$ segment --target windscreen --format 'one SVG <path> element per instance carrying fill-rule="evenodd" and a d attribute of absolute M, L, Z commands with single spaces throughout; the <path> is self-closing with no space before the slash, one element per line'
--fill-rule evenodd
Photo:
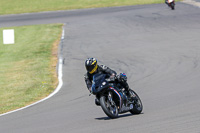
<path fill-rule="evenodd" d="M 106 75 L 107 74 L 95 74 L 93 77 L 92 88 L 92 92 L 95 93 L 97 92 L 99 87 L 105 79 Z"/>

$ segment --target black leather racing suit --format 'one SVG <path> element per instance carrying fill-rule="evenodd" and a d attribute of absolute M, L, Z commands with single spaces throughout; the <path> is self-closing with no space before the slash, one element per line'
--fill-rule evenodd
<path fill-rule="evenodd" d="M 118 75 L 117 74 L 115 71 L 104 65 L 98 65 L 97 71 L 95 73 L 91 74 L 88 72 L 84 75 L 85 80 L 88 90 L 91 91 L 93 76 L 94 74 L 98 73 L 107 74 L 111 76 L 113 75 L 114 76 Z M 130 89 L 129 88 L 128 84 L 126 83 L 128 82 L 123 82 L 119 80 L 118 81 L 125 89 L 126 90 Z"/>

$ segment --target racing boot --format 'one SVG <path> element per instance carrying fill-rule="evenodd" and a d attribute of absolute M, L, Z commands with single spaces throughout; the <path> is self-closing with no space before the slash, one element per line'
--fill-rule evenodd
<path fill-rule="evenodd" d="M 132 98 L 135 96 L 131 93 L 130 89 L 131 90 L 129 87 L 128 91 L 128 95 L 131 99 Z"/>
<path fill-rule="evenodd" d="M 124 89 L 126 90 L 126 94 L 128 98 L 131 98 L 135 96 L 131 93 L 131 88 L 129 88 L 129 86 L 127 82 L 123 82 Z"/>
<path fill-rule="evenodd" d="M 137 97 L 136 96 L 132 91 L 131 93 L 131 90 L 132 89 L 128 88 L 127 95 L 129 100 L 132 100 Z"/>
<path fill-rule="evenodd" d="M 96 98 L 95 100 L 95 104 L 98 106 L 100 106 L 100 102 L 99 99 Z"/>

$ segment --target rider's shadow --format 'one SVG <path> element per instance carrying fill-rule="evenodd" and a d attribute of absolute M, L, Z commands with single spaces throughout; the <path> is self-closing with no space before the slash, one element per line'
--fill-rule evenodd
<path fill-rule="evenodd" d="M 119 115 L 118 118 L 114 118 L 117 119 L 127 117 L 137 115 L 139 114 L 121 114 L 123 115 Z M 94 118 L 97 120 L 114 120 L 109 117 L 100 117 L 98 118 Z M 141 114 L 143 114 L 142 112 Z"/>

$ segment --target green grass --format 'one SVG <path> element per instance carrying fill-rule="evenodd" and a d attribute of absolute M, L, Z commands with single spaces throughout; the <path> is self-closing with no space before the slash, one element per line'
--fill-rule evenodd
<path fill-rule="evenodd" d="M 164 3 L 164 0 L 0 0 L 0 4 L 1 6 L 0 11 L 0 15 L 5 14 L 14 14 L 32 12 L 50 11 L 61 10 L 78 9 L 87 8 L 91 8 L 117 6 L 133 5 L 144 4 L 163 3 Z"/>
<path fill-rule="evenodd" d="M 49 25 L 44 25 L 26 26 L 18 27 L 0 28 L 0 62 L 0 114 L 26 105 L 38 100 L 50 94 L 56 87 L 58 83 L 56 73 L 57 53 L 56 55 L 57 50 L 57 46 L 59 43 L 60 38 L 62 29 L 62 24 L 51 24 Z M 15 29 L 15 44 L 3 44 L 2 39 L 2 29 Z"/>

